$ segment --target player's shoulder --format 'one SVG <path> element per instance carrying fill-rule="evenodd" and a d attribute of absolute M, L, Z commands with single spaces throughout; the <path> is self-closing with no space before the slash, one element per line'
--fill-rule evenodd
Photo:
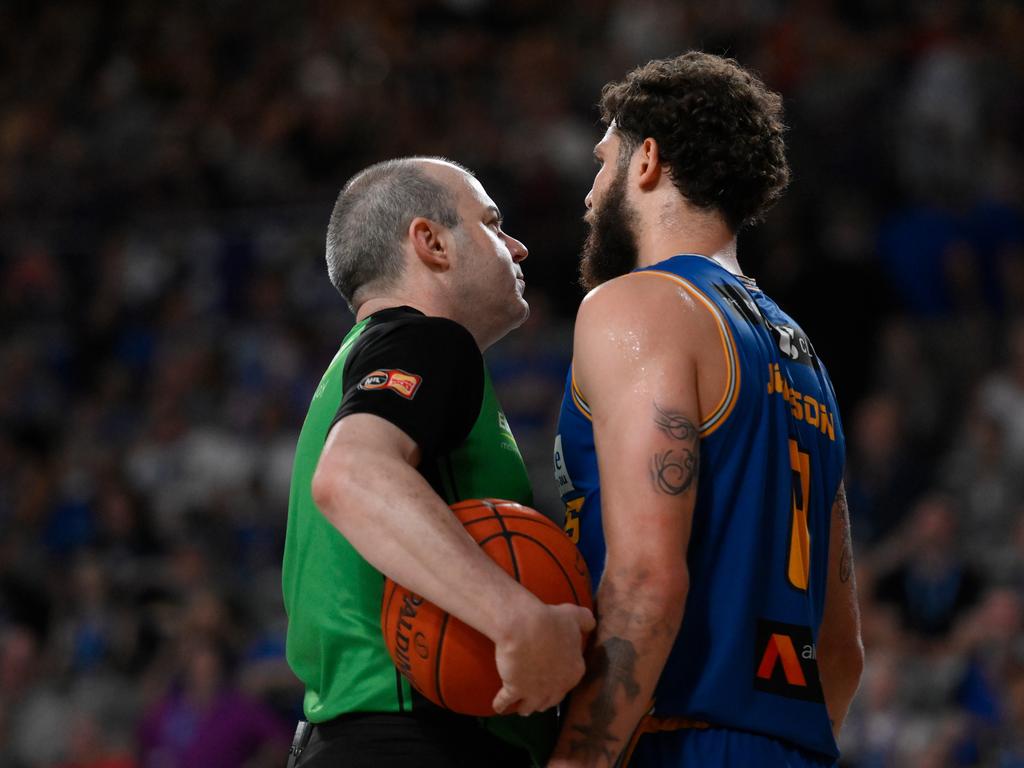
<path fill-rule="evenodd" d="M 669 279 L 662 272 L 639 270 L 613 279 L 591 290 L 581 303 L 577 316 L 577 327 L 612 329 L 616 327 L 637 329 L 644 327 L 659 328 L 680 322 L 690 325 L 703 323 L 705 313 L 699 298 L 684 281 Z"/>

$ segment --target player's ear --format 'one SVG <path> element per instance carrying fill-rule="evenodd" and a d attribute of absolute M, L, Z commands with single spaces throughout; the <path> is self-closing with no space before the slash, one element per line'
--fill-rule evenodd
<path fill-rule="evenodd" d="M 662 171 L 659 146 L 655 139 L 649 137 L 644 139 L 638 151 L 639 157 L 639 176 L 638 181 L 642 190 L 651 190 L 658 184 Z"/>
<path fill-rule="evenodd" d="M 449 230 L 438 223 L 425 217 L 416 217 L 409 223 L 408 236 L 417 259 L 432 271 L 447 271 L 450 267 L 449 238 Z"/>

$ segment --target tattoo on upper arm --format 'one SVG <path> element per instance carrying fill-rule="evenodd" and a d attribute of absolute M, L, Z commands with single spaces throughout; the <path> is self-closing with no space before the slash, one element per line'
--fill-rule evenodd
<path fill-rule="evenodd" d="M 651 478 L 656 490 L 669 495 L 680 495 L 689 490 L 693 485 L 699 471 L 699 433 L 697 427 L 682 414 L 664 410 L 655 402 L 655 425 L 668 436 L 683 443 L 681 447 L 655 453 L 651 461 Z"/>
<path fill-rule="evenodd" d="M 599 760 L 610 767 L 622 746 L 622 739 L 612 734 L 610 728 L 618 713 L 616 701 L 620 687 L 628 702 L 634 701 L 641 691 L 636 676 L 637 652 L 632 642 L 619 637 L 611 637 L 593 649 L 588 658 L 587 671 L 579 686 L 582 690 L 594 684 L 598 685 L 597 693 L 589 707 L 590 722 L 572 725 L 573 736 L 568 745 L 570 756 L 582 758 L 587 765 L 596 765 Z"/>
<path fill-rule="evenodd" d="M 853 572 L 852 534 L 850 525 L 848 505 L 845 493 L 845 489 L 841 487 L 834 503 L 834 511 L 837 519 L 834 524 L 842 525 L 842 549 L 839 566 L 839 576 L 842 583 L 850 582 Z"/>
<path fill-rule="evenodd" d="M 656 425 L 673 438 L 685 441 L 693 441 L 698 435 L 698 431 L 694 424 L 681 414 L 665 412 L 657 403 L 653 403 L 656 411 L 655 421 Z"/>
<path fill-rule="evenodd" d="M 680 495 L 690 488 L 696 475 L 697 457 L 693 452 L 684 449 L 678 456 L 672 449 L 663 453 L 656 453 L 652 459 L 651 476 L 656 488 L 661 492 L 671 495 Z"/>

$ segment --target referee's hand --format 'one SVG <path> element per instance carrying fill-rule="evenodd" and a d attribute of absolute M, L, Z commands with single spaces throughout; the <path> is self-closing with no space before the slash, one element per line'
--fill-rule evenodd
<path fill-rule="evenodd" d="M 558 704 L 583 676 L 585 668 L 582 652 L 585 636 L 595 628 L 595 619 L 590 610 L 573 604 L 545 605 L 538 600 L 527 614 L 512 623 L 509 633 L 496 641 L 496 663 L 503 685 L 493 700 L 494 710 L 500 714 L 514 712 L 523 715 L 546 710 Z"/>

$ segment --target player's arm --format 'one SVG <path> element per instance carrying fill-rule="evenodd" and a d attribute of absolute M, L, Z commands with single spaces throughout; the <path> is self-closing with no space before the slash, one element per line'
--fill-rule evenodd
<path fill-rule="evenodd" d="M 574 351 L 574 374 L 591 408 L 602 495 L 602 517 L 608 555 L 596 599 L 598 625 L 587 659 L 587 673 L 571 696 L 568 711 L 550 767 L 613 766 L 651 702 L 654 689 L 681 624 L 688 590 L 687 550 L 697 489 L 699 457 L 697 366 L 693 350 L 703 342 L 705 325 L 697 310 L 668 285 L 649 277 L 631 276 L 609 283 L 591 294 L 581 307 L 577 321 Z"/>
<path fill-rule="evenodd" d="M 594 626 L 590 612 L 577 606 L 547 606 L 511 578 L 482 551 L 416 468 L 424 455 L 443 453 L 461 443 L 473 425 L 482 399 L 482 359 L 468 331 L 435 325 L 409 328 L 396 342 L 382 341 L 364 354 L 351 353 L 345 397 L 337 421 L 328 436 L 312 482 L 313 499 L 323 514 L 373 567 L 443 608 L 496 642 L 498 670 L 505 685 L 494 701 L 498 711 L 519 701 L 518 712 L 526 713 L 554 706 L 583 674 L 580 637 Z M 366 375 L 369 383 L 381 369 L 402 367 L 423 379 L 410 397 L 372 385 L 356 386 Z"/>
<path fill-rule="evenodd" d="M 861 638 L 860 619 L 855 579 L 849 514 L 844 485 L 840 483 L 833 506 L 829 548 L 829 560 L 824 611 L 817 647 L 819 672 L 827 707 L 837 739 L 850 704 L 857 690 L 864 663 L 864 651 Z"/>

